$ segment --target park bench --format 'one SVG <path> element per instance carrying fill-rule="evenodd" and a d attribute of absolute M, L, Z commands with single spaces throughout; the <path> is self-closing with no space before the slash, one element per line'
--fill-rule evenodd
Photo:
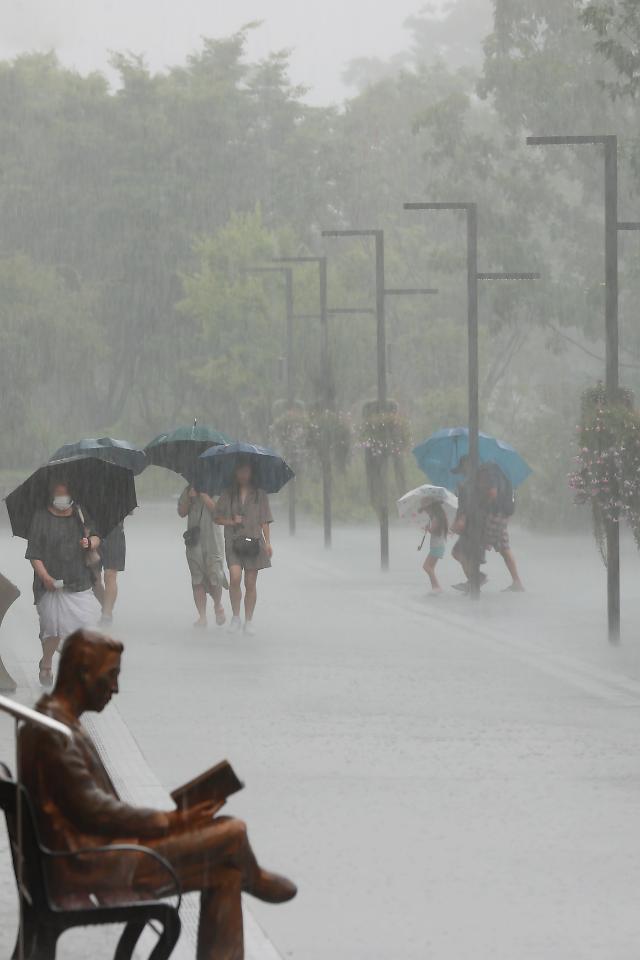
<path fill-rule="evenodd" d="M 21 911 L 21 923 L 13 959 L 21 960 L 21 940 L 23 960 L 55 960 L 57 940 L 67 929 L 104 924 L 125 924 L 113 960 L 130 960 L 144 929 L 150 924 L 159 936 L 148 960 L 168 960 L 179 937 L 181 928 L 179 912 L 181 897 L 179 882 L 170 864 L 154 851 L 137 845 L 121 844 L 93 848 L 89 851 L 58 852 L 46 849 L 39 840 L 33 809 L 24 787 L 18 786 L 5 765 L 0 763 L 0 808 L 4 811 L 11 849 Z M 165 868 L 177 901 L 175 905 L 162 900 L 150 900 L 132 891 L 115 891 L 113 895 L 74 894 L 51 897 L 48 879 L 49 868 L 57 860 L 79 860 L 88 853 L 92 855 L 151 857 Z M 18 846 L 18 831 L 22 834 L 22 858 Z"/>

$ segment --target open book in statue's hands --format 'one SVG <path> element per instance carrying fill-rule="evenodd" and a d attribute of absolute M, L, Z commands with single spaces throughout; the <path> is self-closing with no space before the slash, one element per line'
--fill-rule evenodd
<path fill-rule="evenodd" d="M 239 779 L 228 761 L 224 760 L 184 785 L 179 787 L 172 791 L 171 796 L 179 810 L 186 810 L 205 802 L 218 803 L 221 808 L 229 796 L 243 789 L 244 785 Z"/>

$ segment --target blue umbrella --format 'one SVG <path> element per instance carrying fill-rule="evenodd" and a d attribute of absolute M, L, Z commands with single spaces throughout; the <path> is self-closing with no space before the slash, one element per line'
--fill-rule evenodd
<path fill-rule="evenodd" d="M 213 495 L 218 494 L 233 484 L 237 463 L 249 459 L 254 468 L 254 481 L 258 487 L 268 493 L 276 493 L 295 476 L 293 471 L 279 454 L 272 449 L 242 442 L 235 442 L 222 445 L 214 446 L 207 450 L 199 457 L 194 482 L 196 489 Z"/>
<path fill-rule="evenodd" d="M 93 438 L 86 438 L 74 443 L 68 443 L 59 448 L 49 460 L 56 461 L 79 457 L 91 457 L 107 461 L 131 470 L 136 475 L 142 472 L 147 464 L 145 453 L 128 442 L 107 437 L 97 439 Z"/>
<path fill-rule="evenodd" d="M 461 481 L 461 475 L 452 473 L 463 456 L 469 453 L 468 428 L 457 427 L 440 430 L 413 450 L 414 457 L 422 470 L 433 483 L 455 492 Z M 515 449 L 508 444 L 480 432 L 479 439 L 479 462 L 495 462 L 509 478 L 514 489 L 521 485 L 533 471 Z"/>

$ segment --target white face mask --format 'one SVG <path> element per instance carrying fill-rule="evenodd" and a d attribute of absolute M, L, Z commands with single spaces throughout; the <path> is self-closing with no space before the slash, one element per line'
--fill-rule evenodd
<path fill-rule="evenodd" d="M 67 495 L 63 496 L 57 496 L 53 498 L 52 503 L 55 509 L 62 511 L 69 509 L 72 505 L 73 501 L 71 497 Z"/>

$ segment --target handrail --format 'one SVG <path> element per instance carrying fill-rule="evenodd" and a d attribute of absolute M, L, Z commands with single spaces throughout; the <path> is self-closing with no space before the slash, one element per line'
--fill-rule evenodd
<path fill-rule="evenodd" d="M 74 736 L 71 728 L 64 724 L 37 711 L 23 706 L 4 696 L 0 695 L 0 711 L 7 713 L 16 719 L 16 721 L 23 721 L 35 724 L 61 734 L 70 739 Z"/>
<path fill-rule="evenodd" d="M 38 840 L 38 847 L 43 856 L 53 859 L 74 858 L 90 855 L 100 854 L 131 853 L 149 857 L 157 862 L 166 871 L 173 883 L 175 890 L 170 896 L 176 896 L 177 900 L 176 908 L 179 912 L 182 902 L 182 885 L 174 867 L 165 857 L 152 848 L 132 843 L 120 843 L 110 844 L 94 847 L 87 847 L 69 851 L 53 851 L 41 845 Z"/>

